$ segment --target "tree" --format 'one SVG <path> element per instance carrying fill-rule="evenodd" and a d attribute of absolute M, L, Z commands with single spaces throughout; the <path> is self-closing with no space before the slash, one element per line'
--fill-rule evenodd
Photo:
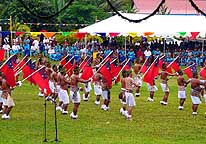
<path fill-rule="evenodd" d="M 171 13 L 171 9 L 168 8 L 166 4 L 163 4 L 160 8 L 158 14 L 162 15 L 166 15 Z"/>

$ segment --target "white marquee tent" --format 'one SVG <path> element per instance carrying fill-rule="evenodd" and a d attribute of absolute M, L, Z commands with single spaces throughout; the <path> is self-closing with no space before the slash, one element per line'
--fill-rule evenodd
<path fill-rule="evenodd" d="M 133 23 L 123 19 L 116 15 L 107 19 L 91 25 L 86 27 L 79 30 L 79 32 L 85 32 L 93 34 L 96 33 L 107 33 L 107 34 L 112 32 L 115 33 L 120 33 L 123 35 L 133 32 L 133 33 L 137 33 L 137 35 L 141 35 L 145 32 L 154 32 L 154 35 L 159 36 L 177 35 L 180 32 L 185 32 L 187 36 L 191 36 L 191 32 L 201 32 L 198 34 L 205 38 L 206 26 L 206 17 L 197 15 L 155 15 L 146 20 L 145 20 L 140 23 Z M 139 19 L 144 17 L 148 15 L 144 14 L 136 14 L 125 13 L 121 14 L 131 19 Z"/>

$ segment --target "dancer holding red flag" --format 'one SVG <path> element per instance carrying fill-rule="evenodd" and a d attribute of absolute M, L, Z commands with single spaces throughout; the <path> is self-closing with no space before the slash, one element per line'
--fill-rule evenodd
<path fill-rule="evenodd" d="M 178 108 L 179 110 L 183 110 L 185 108 L 183 106 L 186 99 L 186 88 L 187 84 L 191 81 L 187 81 L 184 79 L 182 70 L 179 69 L 178 72 L 178 76 L 177 80 L 178 86 L 178 97 L 180 100 L 179 104 L 180 104 Z"/>
<path fill-rule="evenodd" d="M 168 103 L 169 90 L 168 85 L 168 79 L 169 81 L 168 76 L 177 76 L 177 74 L 173 74 L 169 73 L 166 71 L 167 67 L 166 64 L 163 64 L 162 66 L 162 70 L 159 74 L 161 79 L 162 80 L 160 84 L 163 92 L 164 92 L 165 96 L 164 94 L 162 101 L 160 101 L 160 104 L 165 105 L 169 104 Z"/>
<path fill-rule="evenodd" d="M 80 95 L 78 85 L 79 81 L 81 83 L 87 83 L 91 81 L 90 79 L 88 80 L 84 80 L 79 77 L 79 71 L 80 71 L 79 67 L 74 67 L 74 68 L 73 72 L 74 71 L 70 79 L 70 96 L 74 105 L 72 113 L 71 112 L 70 117 L 73 119 L 77 119 L 78 117 L 77 113 L 79 105 L 80 105 L 81 98 Z"/>

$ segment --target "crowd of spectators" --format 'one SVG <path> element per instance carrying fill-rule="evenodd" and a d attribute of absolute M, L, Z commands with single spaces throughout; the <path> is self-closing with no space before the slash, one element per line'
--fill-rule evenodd
<path fill-rule="evenodd" d="M 23 39 L 18 35 L 13 41 L 13 45 L 10 45 L 9 39 L 9 35 L 3 39 L 3 44 L 2 48 L 5 50 L 7 57 L 11 54 L 19 54 L 24 55 L 35 56 L 39 53 L 42 53 L 50 59 L 55 61 L 59 61 L 63 57 L 68 54 L 75 57 L 75 59 L 78 63 L 81 57 L 90 56 L 94 58 L 97 53 L 99 53 L 104 57 L 112 51 L 114 52 L 113 56 L 118 57 L 120 62 L 126 60 L 124 59 L 129 58 L 133 63 L 135 59 L 138 58 L 143 62 L 145 58 L 153 56 L 156 57 L 164 54 L 168 63 L 174 60 L 179 55 L 179 64 L 183 66 L 187 66 L 192 63 L 196 63 L 197 65 L 201 65 L 205 62 L 206 56 L 206 52 L 203 47 L 203 42 L 193 41 L 182 41 L 178 44 L 177 42 L 164 42 L 160 40 L 150 41 L 152 42 L 142 41 L 138 41 L 134 43 L 126 41 L 126 45 L 124 44 L 118 44 L 115 39 L 105 39 L 103 43 L 100 44 L 98 41 L 93 40 L 86 43 L 82 41 L 71 44 L 66 40 L 61 44 L 53 37 L 49 38 L 42 36 L 36 38 L 32 38 L 27 36 Z"/>

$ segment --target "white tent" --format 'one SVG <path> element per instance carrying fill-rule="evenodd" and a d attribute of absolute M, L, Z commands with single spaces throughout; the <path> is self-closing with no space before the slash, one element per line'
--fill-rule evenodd
<path fill-rule="evenodd" d="M 123 34 L 126 34 L 131 32 L 135 32 L 138 34 L 136 35 L 141 35 L 145 32 L 154 32 L 155 36 L 160 36 L 177 35 L 178 32 L 186 32 L 189 37 L 190 32 L 200 32 L 200 35 L 205 37 L 206 27 L 206 19 L 204 16 L 194 15 L 155 15 L 146 20 L 145 20 L 140 23 L 133 23 L 123 19 L 116 15 L 107 19 L 91 25 L 87 27 L 83 28 L 79 30 L 80 32 L 97 33 L 107 33 L 115 32 Z M 136 14 L 124 13 L 121 15 L 123 15 L 131 19 L 140 19 L 148 15 L 144 14 Z"/>

